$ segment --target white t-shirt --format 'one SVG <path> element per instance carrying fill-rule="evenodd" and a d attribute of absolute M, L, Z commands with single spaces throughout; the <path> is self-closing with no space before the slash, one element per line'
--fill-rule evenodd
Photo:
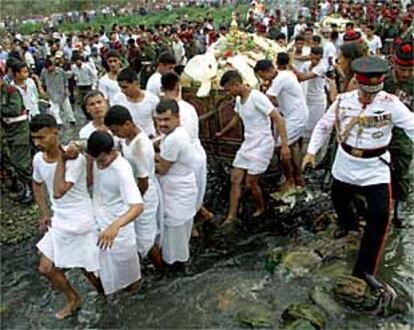
<path fill-rule="evenodd" d="M 142 131 L 127 145 L 124 139 L 122 142 L 122 151 L 125 157 L 131 164 L 136 178 L 155 178 L 155 153 L 153 145 L 151 141 L 146 134 Z"/>
<path fill-rule="evenodd" d="M 113 105 L 120 105 L 124 106 L 129 110 L 133 120 L 135 124 L 141 127 L 148 136 L 152 135 L 156 135 L 156 132 L 153 118 L 155 114 L 155 110 L 159 102 L 159 98 L 153 94 L 147 91 L 143 91 L 144 97 L 142 101 L 137 103 L 129 101 L 124 93 L 120 93 L 116 94 L 113 100 Z"/>
<path fill-rule="evenodd" d="M 134 177 L 132 168 L 128 161 L 119 154 L 116 159 L 105 169 L 99 169 L 94 163 L 93 174 L 94 178 L 93 187 L 93 204 L 95 216 L 100 230 L 103 230 L 119 217 L 128 211 L 130 204 L 141 204 L 143 201 Z M 132 222 L 121 228 L 119 233 L 120 237 L 124 235 L 131 239 L 135 240 L 134 224 Z"/>
<path fill-rule="evenodd" d="M 86 177 L 86 158 L 81 154 L 74 160 L 70 160 L 66 161 L 65 174 L 65 181 L 70 182 L 74 184 L 71 189 L 66 192 L 62 198 L 56 199 L 53 198 L 53 183 L 57 162 L 51 163 L 46 162 L 43 157 L 43 152 L 39 152 L 34 156 L 33 163 L 33 181 L 40 183 L 45 183 L 49 196 L 53 213 L 52 222 L 52 227 L 65 231 L 75 233 L 85 233 L 95 228 L 95 222 L 93 214 L 92 204 L 87 190 Z"/>
<path fill-rule="evenodd" d="M 374 35 L 372 39 L 369 40 L 367 37 L 365 38 L 364 39 L 367 44 L 369 49 L 370 55 L 376 55 L 378 50 L 382 48 L 382 44 L 380 36 Z"/>
<path fill-rule="evenodd" d="M 99 79 L 98 88 L 104 95 L 107 100 L 108 100 L 110 105 L 112 105 L 112 102 L 114 97 L 117 93 L 121 93 L 121 90 L 117 81 L 109 78 L 108 74 L 106 74 Z"/>
<path fill-rule="evenodd" d="M 319 64 L 311 69 L 311 73 L 312 72 L 317 75 L 317 77 L 307 80 L 307 96 L 319 96 L 324 97 L 325 93 L 325 88 L 324 90 L 325 82 L 324 75 L 325 75 L 327 71 L 327 67 L 323 61 L 322 59 Z M 307 63 L 304 68 L 304 72 L 309 72 L 311 63 Z"/>
<path fill-rule="evenodd" d="M 338 52 L 336 47 L 334 43 L 331 41 L 327 41 L 324 47 L 323 57 L 324 61 L 325 59 L 326 65 L 329 65 L 329 58 L 333 59 L 332 60 L 332 65 L 334 65 L 336 60 L 338 56 Z"/>
<path fill-rule="evenodd" d="M 26 82 L 25 83 L 25 87 L 23 88 L 19 86 L 13 81 L 12 84 L 13 85 L 18 89 L 22 97 L 25 108 L 28 110 L 30 116 L 32 117 L 40 113 L 38 102 L 39 104 L 39 99 L 38 92 L 36 84 L 32 78 L 27 78 Z"/>
<path fill-rule="evenodd" d="M 146 89 L 146 90 L 150 92 L 158 97 L 160 97 L 161 93 L 161 86 L 162 88 L 161 81 L 161 77 L 162 75 L 158 72 L 156 72 L 152 74 L 147 82 Z"/>
<path fill-rule="evenodd" d="M 303 72 L 304 65 L 310 61 L 306 61 L 295 59 L 294 58 L 294 63 L 293 65 L 298 71 Z M 310 47 L 306 46 L 303 46 L 301 56 L 309 56 L 311 51 Z"/>
<path fill-rule="evenodd" d="M 279 71 L 278 75 L 274 78 L 270 87 L 267 92 L 267 95 L 276 97 L 279 105 L 279 110 L 284 116 L 288 139 L 288 143 L 290 144 L 299 138 L 302 132 L 307 126 L 309 114 L 304 95 L 301 86 L 293 72 L 285 70 Z"/>
<path fill-rule="evenodd" d="M 188 133 L 193 144 L 199 143 L 199 119 L 196 111 L 194 107 L 189 103 L 181 99 L 178 103 L 179 107 L 180 125 L 186 129 Z"/>
<path fill-rule="evenodd" d="M 174 131 L 167 135 L 165 135 L 161 141 L 160 148 L 160 156 L 164 159 L 168 161 L 173 163 L 168 171 L 168 175 L 186 175 L 193 172 L 193 162 L 194 158 L 193 149 L 190 137 L 185 128 L 178 126 L 180 127 L 175 128 Z"/>
<path fill-rule="evenodd" d="M 250 94 L 245 102 L 246 103 L 241 103 L 240 98 L 237 99 L 236 102 L 235 112 L 239 115 L 242 120 L 244 129 L 244 137 L 246 141 L 251 136 L 256 136 L 257 134 L 264 135 L 272 136 L 271 129 L 271 121 L 269 116 L 271 112 L 275 109 L 275 107 L 265 94 L 257 90 L 251 90 Z"/>

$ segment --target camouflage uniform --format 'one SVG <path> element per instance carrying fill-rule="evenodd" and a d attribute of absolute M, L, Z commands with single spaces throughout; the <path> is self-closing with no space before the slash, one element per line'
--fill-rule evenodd
<path fill-rule="evenodd" d="M 398 128 L 394 128 L 392 134 L 392 139 L 389 146 L 393 168 L 392 173 L 392 187 L 394 200 L 399 201 L 405 201 L 410 191 L 411 186 L 410 181 L 409 171 L 413 156 L 413 143 L 402 130 Z M 412 111 L 414 111 L 414 94 L 413 90 L 414 86 L 414 78 L 412 77 L 406 82 L 397 82 L 390 76 L 385 82 L 384 90 L 395 95 Z"/>
<path fill-rule="evenodd" d="M 31 184 L 31 159 L 30 136 L 28 117 L 25 110 L 22 97 L 18 90 L 14 86 L 3 83 L 0 90 L 2 127 L 3 147 L 5 147 L 2 152 L 4 168 L 13 168 L 16 173 L 19 180 L 28 188 Z"/>

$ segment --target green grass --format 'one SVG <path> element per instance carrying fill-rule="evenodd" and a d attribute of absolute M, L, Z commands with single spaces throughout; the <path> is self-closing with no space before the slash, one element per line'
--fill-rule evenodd
<path fill-rule="evenodd" d="M 216 24 L 223 22 L 230 22 L 232 12 L 238 10 L 241 14 L 242 18 L 246 17 L 248 6 L 244 6 L 215 8 L 211 7 L 207 8 L 188 7 L 176 9 L 170 12 L 168 11 L 162 11 L 151 13 L 146 16 L 132 15 L 106 18 L 99 17 L 88 23 L 72 23 L 74 24 L 64 23 L 58 27 L 60 32 L 77 32 L 85 30 L 88 27 L 92 27 L 97 30 L 102 24 L 108 29 L 115 23 L 122 25 L 127 25 L 136 26 L 142 24 L 146 26 L 153 26 L 156 24 L 164 24 L 175 23 L 176 18 L 180 18 L 187 14 L 190 20 L 198 20 L 205 17 L 209 12 L 212 15 Z M 23 24 L 17 27 L 17 31 L 23 34 L 32 34 L 40 31 L 43 25 L 39 24 Z"/>

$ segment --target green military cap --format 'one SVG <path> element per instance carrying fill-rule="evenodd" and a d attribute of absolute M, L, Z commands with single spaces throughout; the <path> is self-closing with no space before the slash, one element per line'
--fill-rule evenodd
<path fill-rule="evenodd" d="M 384 74 L 388 72 L 388 62 L 378 57 L 372 56 L 366 56 L 355 60 L 351 63 L 351 67 L 352 71 L 356 74 L 356 78 L 358 82 L 361 89 L 366 92 L 371 93 L 376 93 L 383 89 Z"/>
<path fill-rule="evenodd" d="M 394 62 L 399 65 L 402 66 L 413 67 L 414 65 L 414 41 L 407 41 L 401 43 L 397 45 L 395 49 Z"/>

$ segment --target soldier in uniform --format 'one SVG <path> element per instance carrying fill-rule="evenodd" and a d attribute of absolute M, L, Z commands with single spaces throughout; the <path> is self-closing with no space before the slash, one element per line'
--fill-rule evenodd
<path fill-rule="evenodd" d="M 382 90 L 383 88 L 384 75 L 388 70 L 387 62 L 377 57 L 363 57 L 353 61 L 351 65 L 353 70 L 356 74 L 358 89 L 340 95 L 317 124 L 313 132 L 306 156 L 303 161 L 303 167 L 310 165 L 315 166 L 315 156 L 317 152 L 329 137 L 334 126 L 337 131 L 338 148 L 332 170 L 333 181 L 331 195 L 333 205 L 338 216 L 338 222 L 345 224 L 349 219 L 350 207 L 353 197 L 357 194 L 363 195 L 367 202 L 366 225 L 353 271 L 354 276 L 365 279 L 368 283 L 374 285 L 379 283 L 374 277 L 378 267 L 389 223 L 391 199 L 391 192 L 390 155 L 388 151 L 388 146 L 392 136 L 392 127 L 402 128 L 410 139 L 414 141 L 414 115 L 397 97 Z"/>
<path fill-rule="evenodd" d="M 24 106 L 23 99 L 20 93 L 16 87 L 6 83 L 0 78 L 1 117 L 3 138 L 5 139 L 5 145 L 7 150 L 3 150 L 3 154 L 10 163 L 16 174 L 19 181 L 23 184 L 23 188 L 17 196 L 17 201 L 26 204 L 32 202 L 31 183 L 31 158 L 30 135 L 27 111 Z"/>
<path fill-rule="evenodd" d="M 403 130 L 397 127 L 393 129 L 390 146 L 390 150 L 392 166 L 392 190 L 394 202 L 394 214 L 393 219 L 396 226 L 401 227 L 403 222 L 399 211 L 401 203 L 405 202 L 410 191 L 410 175 L 409 170 L 413 157 L 413 144 Z M 395 95 L 412 111 L 414 111 L 414 43 L 411 41 L 407 41 L 396 46 L 393 62 L 393 68 L 390 74 L 385 81 L 384 90 Z"/>

